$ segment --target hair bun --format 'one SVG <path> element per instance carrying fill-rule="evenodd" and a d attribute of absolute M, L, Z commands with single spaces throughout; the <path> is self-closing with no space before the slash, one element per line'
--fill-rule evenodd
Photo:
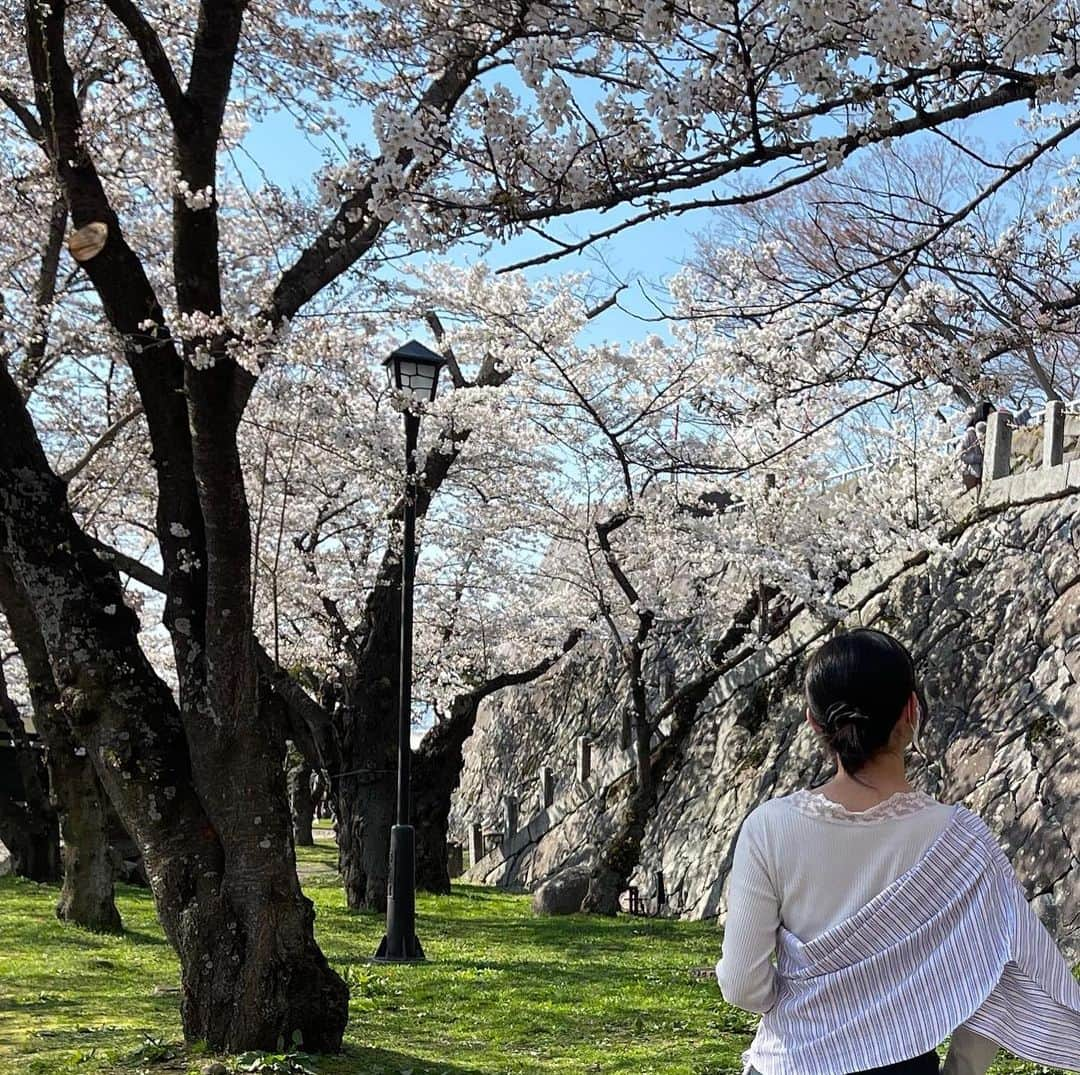
<path fill-rule="evenodd" d="M 824 714 L 824 721 L 828 726 L 835 727 L 845 724 L 859 722 L 869 722 L 871 717 L 856 707 L 845 701 L 839 701 L 829 705 Z"/>

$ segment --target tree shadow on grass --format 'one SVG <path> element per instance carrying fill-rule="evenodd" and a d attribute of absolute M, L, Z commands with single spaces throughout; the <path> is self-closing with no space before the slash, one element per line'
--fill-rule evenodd
<path fill-rule="evenodd" d="M 692 948 L 701 942 L 700 936 L 689 934 L 670 920 L 643 920 L 639 922 L 625 918 L 599 920 L 584 915 L 516 920 L 482 917 L 456 918 L 451 914 L 426 914 L 418 915 L 418 929 L 428 926 L 430 932 L 448 940 L 464 939 L 476 932 L 487 932 L 516 944 L 538 950 L 553 949 L 563 956 L 587 958 L 593 953 L 628 953 L 643 945 L 666 944 L 678 948 Z"/>
<path fill-rule="evenodd" d="M 346 1045 L 341 1054 L 332 1057 L 324 1056 L 315 1057 L 311 1067 L 320 1075 L 336 1075 L 347 1072 L 351 1075 L 490 1075 L 489 1071 L 455 1062 L 429 1060 L 393 1050 Z"/>
<path fill-rule="evenodd" d="M 619 969 L 607 964 L 591 967 L 586 964 L 563 965 L 526 959 L 509 959 L 501 960 L 440 958 L 437 966 L 461 973 L 488 971 L 499 973 L 513 979 L 518 993 L 538 992 L 549 993 L 559 990 L 591 986 L 600 987 L 607 993 L 617 993 L 621 987 L 637 983 L 642 977 L 641 972 L 635 968 Z"/>

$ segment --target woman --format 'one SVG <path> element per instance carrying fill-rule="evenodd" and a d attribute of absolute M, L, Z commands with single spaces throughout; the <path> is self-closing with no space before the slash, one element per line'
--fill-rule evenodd
<path fill-rule="evenodd" d="M 904 751 L 916 737 L 925 711 L 911 655 L 900 642 L 881 631 L 861 628 L 835 636 L 812 655 L 805 677 L 808 722 L 836 758 L 836 775 L 823 785 L 763 802 L 748 814 L 738 835 L 728 882 L 728 910 L 717 977 L 727 1002 L 763 1015 L 753 1043 L 743 1055 L 746 1075 L 848 1075 L 855 1072 L 885 1072 L 889 1075 L 938 1075 L 937 1045 L 952 1034 L 944 1071 L 950 1075 L 984 1075 L 1001 1044 L 1019 1056 L 1080 1071 L 1080 989 L 1052 938 L 1032 912 L 1008 861 L 985 824 L 962 805 L 950 806 L 911 786 L 905 774 Z"/>

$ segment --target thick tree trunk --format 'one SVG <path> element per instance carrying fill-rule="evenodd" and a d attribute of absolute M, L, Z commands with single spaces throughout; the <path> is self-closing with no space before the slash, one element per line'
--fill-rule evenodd
<path fill-rule="evenodd" d="M 416 849 L 416 885 L 418 889 L 438 894 L 449 894 L 451 883 L 448 864 L 449 817 L 452 796 L 456 783 L 450 787 L 441 779 L 442 775 L 436 767 L 433 771 L 434 780 L 418 781 L 413 794 Z M 427 771 L 427 766 L 417 760 L 413 770 L 418 778 Z"/>
<path fill-rule="evenodd" d="M 338 824 L 339 866 L 349 908 L 385 912 L 389 874 L 390 830 L 396 819 L 396 792 L 400 634 L 401 564 L 396 555 L 386 554 L 365 608 L 362 649 L 356 656 L 355 672 L 346 686 L 343 702 L 335 717 L 335 732 L 341 748 L 342 775 L 333 780 Z"/>
<path fill-rule="evenodd" d="M 265 727 L 253 635 L 250 523 L 235 432 L 250 388 L 250 376 L 220 356 L 213 369 L 199 370 L 189 363 L 185 370 L 194 468 L 206 537 L 205 672 L 203 683 L 188 684 L 189 697 L 203 691 L 198 711 L 211 719 L 203 735 L 189 736 L 199 794 L 224 846 L 226 866 L 221 889 L 239 924 L 243 940 L 243 977 L 234 995 L 230 1045 L 242 1037 L 270 1049 L 281 1038 L 290 1043 L 296 1030 L 307 1050 L 339 1050 L 348 1012 L 348 989 L 329 966 L 313 935 L 314 905 L 302 893 L 297 876 L 285 770 L 286 726 Z M 216 250 L 216 236 L 187 235 L 193 247 L 184 254 L 177 230 L 176 268 L 191 264 L 197 249 Z M 210 295 L 203 304 L 197 287 L 185 305 L 212 310 Z M 191 161 L 181 158 L 182 172 L 200 178 Z"/>
<path fill-rule="evenodd" d="M 294 842 L 296 846 L 312 846 L 314 842 L 313 835 L 314 803 L 311 787 L 312 768 L 294 746 L 287 752 L 287 781 Z"/>
<path fill-rule="evenodd" d="M 25 667 L 37 730 L 46 746 L 53 805 L 59 813 L 62 836 L 63 884 L 56 910 L 59 918 L 97 932 L 120 932 L 123 926 L 114 901 L 114 865 L 109 845 L 111 813 L 107 798 L 85 750 L 78 748 L 63 711 L 42 635 L 26 596 L 15 579 L 6 561 L 0 556 L 0 604 Z"/>
<path fill-rule="evenodd" d="M 396 779 L 393 772 L 380 772 L 373 766 L 358 766 L 361 772 L 339 779 L 336 791 L 339 868 L 349 909 L 385 912 L 387 900 L 390 830 L 395 820 L 396 798 Z"/>
<path fill-rule="evenodd" d="M 180 957 L 184 1034 L 227 1050 L 272 1049 L 299 1036 L 312 1051 L 338 1050 L 347 1017 L 347 989 L 314 942 L 312 904 L 301 893 L 296 877 L 283 771 L 284 736 L 252 719 L 238 721 L 215 694 L 201 713 L 200 754 L 196 760 L 200 791 L 196 794 L 188 739 L 170 691 L 153 672 L 137 644 L 138 619 L 124 604 L 118 577 L 99 558 L 72 518 L 63 486 L 50 471 L 14 382 L 0 367 L 0 548 L 29 599 L 44 639 L 63 708 L 118 812 L 142 851 L 162 927 Z M 211 626 L 223 635 L 228 605 L 221 607 Z M 227 652 L 215 651 L 206 656 L 227 670 Z"/>
<path fill-rule="evenodd" d="M 461 766 L 454 763 L 453 751 L 444 745 L 442 749 L 417 752 L 414 759 L 413 813 L 416 844 L 416 884 L 418 889 L 440 894 L 449 894 L 451 882 L 448 866 L 447 845 L 452 795 L 460 778 Z"/>
<path fill-rule="evenodd" d="M 474 692 L 454 698 L 449 717 L 426 733 L 414 755 L 413 766 L 413 816 L 416 833 L 416 884 L 419 889 L 441 894 L 449 894 L 451 882 L 448 869 L 447 844 L 452 795 L 459 782 L 464 763 L 464 744 L 472 733 L 480 702 L 486 693 Z"/>

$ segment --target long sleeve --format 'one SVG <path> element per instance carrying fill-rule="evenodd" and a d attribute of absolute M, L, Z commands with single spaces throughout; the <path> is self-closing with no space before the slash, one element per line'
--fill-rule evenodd
<path fill-rule="evenodd" d="M 961 1024 L 951 1035 L 950 1046 L 942 1068 L 942 1075 L 984 1075 L 995 1058 L 999 1047 L 997 1042 L 978 1034 Z"/>
<path fill-rule="evenodd" d="M 778 894 L 768 871 L 757 818 L 752 812 L 743 824 L 736 841 L 728 884 L 728 907 L 723 936 L 722 954 L 715 970 L 723 998 L 731 1004 L 748 1011 L 764 1013 L 775 1004 L 778 984 L 776 968 L 770 960 L 776 949 L 778 928 L 780 924 Z"/>

